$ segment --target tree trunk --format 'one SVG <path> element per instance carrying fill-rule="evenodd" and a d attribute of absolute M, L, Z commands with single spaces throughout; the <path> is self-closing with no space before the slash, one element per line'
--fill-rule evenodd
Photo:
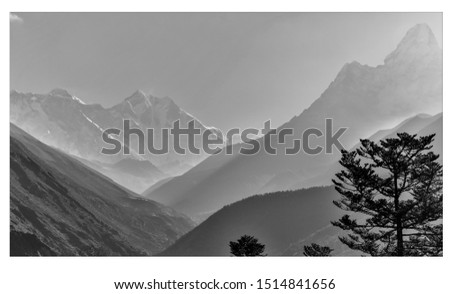
<path fill-rule="evenodd" d="M 398 202 L 399 202 L 398 198 L 395 199 L 395 203 L 397 214 L 396 219 L 397 247 L 397 256 L 404 256 L 404 252 L 403 235 L 402 221 L 400 213 L 398 211 Z"/>
<path fill-rule="evenodd" d="M 395 188 L 394 195 L 395 195 L 394 200 L 396 219 L 397 251 L 397 256 L 404 256 L 403 233 L 402 222 L 402 218 L 399 210 L 399 204 L 400 192 L 399 194 L 397 183 L 398 185 L 397 176 L 395 173 L 394 178 L 394 190 Z"/>

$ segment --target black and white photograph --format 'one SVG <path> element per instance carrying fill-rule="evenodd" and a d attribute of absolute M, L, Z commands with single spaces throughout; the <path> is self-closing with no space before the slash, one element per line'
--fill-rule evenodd
<path fill-rule="evenodd" d="M 152 273 L 141 283 L 129 276 L 102 284 L 106 293 L 173 292 L 237 291 L 269 290 L 280 293 L 309 289 L 341 293 L 354 293 L 344 278 L 314 271 L 308 273 L 304 264 L 351 261 L 353 267 L 383 257 L 379 270 L 391 259 L 401 271 L 410 262 L 443 263 L 444 250 L 443 139 L 444 85 L 444 15 L 443 11 L 412 12 L 190 11 L 33 11 L 9 10 L 9 106 L 9 162 L 9 176 L 8 191 L 9 263 L 48 263 L 63 270 L 72 263 L 132 262 L 128 258 L 151 267 L 167 260 L 180 270 L 195 272 L 197 260 L 218 266 L 229 261 L 244 267 L 254 261 L 261 267 L 271 260 L 287 263 L 293 277 L 240 276 L 244 283 L 230 277 L 209 276 L 222 281 L 218 287 L 177 275 L 173 283 L 161 281 Z M 303 277 L 293 273 L 294 263 L 302 268 Z M 410 289 L 415 280 L 404 280 Z"/>

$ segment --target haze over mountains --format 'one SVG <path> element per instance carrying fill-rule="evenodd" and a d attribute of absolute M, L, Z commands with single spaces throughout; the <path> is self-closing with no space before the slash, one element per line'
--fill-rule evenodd
<path fill-rule="evenodd" d="M 333 255 L 344 256 L 361 255 L 361 252 L 351 250 L 340 242 L 338 237 L 347 234 L 340 229 L 332 226 L 330 222 L 339 218 L 344 212 L 335 206 L 331 201 L 338 200 L 340 196 L 331 185 L 331 181 L 342 168 L 336 161 L 326 173 L 308 183 L 311 188 L 303 189 L 296 189 L 296 186 L 307 186 L 306 183 L 297 183 L 288 191 L 278 191 L 249 197 L 226 206 L 215 213 L 164 251 L 160 255 L 173 256 L 197 256 L 210 255 L 229 256 L 228 241 L 237 239 L 241 236 L 250 233 L 266 246 L 266 252 L 270 255 L 303 256 L 303 246 L 316 243 L 333 248 Z M 442 155 L 442 113 L 434 116 L 424 115 L 419 115 L 409 118 L 392 129 L 380 131 L 369 138 L 374 141 L 394 137 L 400 132 L 407 132 L 421 136 L 436 134 L 432 151 Z M 358 143 L 352 150 L 360 145 Z"/>
<path fill-rule="evenodd" d="M 153 201 L 142 199 L 137 195 L 119 186 L 105 177 L 65 154 L 40 142 L 11 123 L 10 147 L 11 183 L 11 218 L 10 222 L 11 240 L 11 255 L 152 255 L 161 251 L 194 226 L 191 220 L 173 210 Z"/>
<path fill-rule="evenodd" d="M 77 97 L 61 89 L 56 89 L 47 94 L 21 93 L 10 91 L 10 121 L 43 142 L 84 160 L 86 164 L 106 175 L 122 185 L 136 192 L 141 192 L 160 179 L 168 176 L 179 175 L 198 163 L 206 157 L 205 153 L 198 155 L 191 154 L 178 155 L 169 147 L 169 154 L 161 155 L 148 154 L 142 155 L 137 154 L 137 136 L 131 136 L 130 147 L 132 155 L 126 156 L 121 153 L 113 156 L 100 154 L 102 147 L 111 147 L 102 141 L 102 131 L 111 128 L 117 128 L 123 132 L 123 120 L 128 118 L 131 122 L 131 128 L 141 129 L 146 135 L 148 127 L 155 129 L 154 148 L 161 147 L 161 129 L 172 127 L 173 121 L 180 120 L 180 125 L 185 127 L 189 121 L 194 120 L 196 126 L 202 130 L 207 129 L 202 123 L 176 105 L 173 100 L 167 97 L 160 98 L 145 94 L 141 91 L 137 91 L 117 105 L 107 109 L 98 104 L 86 105 Z M 186 147 L 186 139 L 182 136 L 181 145 Z M 197 146 L 201 146 L 201 137 L 196 141 Z M 214 128 L 210 128 L 214 133 L 218 134 Z M 118 135 L 119 140 L 123 143 L 123 139 Z M 142 176 L 136 177 L 138 173 Z"/>
<path fill-rule="evenodd" d="M 429 27 L 425 24 L 419 24 L 410 29 L 394 51 L 385 58 L 384 64 L 374 67 L 362 65 L 355 61 L 345 64 L 333 82 L 311 106 L 279 128 L 294 128 L 296 138 L 300 138 L 303 131 L 308 128 L 318 128 L 325 134 L 325 118 L 333 118 L 333 134 L 340 126 L 349 128 L 340 139 L 345 148 L 349 149 L 357 143 L 360 138 L 366 138 L 377 131 L 388 127 L 418 113 L 426 113 L 435 114 L 442 111 L 442 51 Z M 264 152 L 251 156 L 242 155 L 226 156 L 222 153 L 211 156 L 181 176 L 172 179 L 144 196 L 170 206 L 191 216 L 201 219 L 225 205 L 257 193 L 273 180 L 279 183 L 286 177 L 295 178 L 305 183 L 325 172 L 341 155 L 335 148 L 333 154 L 321 154 L 312 156 L 301 153 L 296 155 L 284 155 L 283 150 L 286 145 L 273 141 L 272 146 L 278 150 L 277 155 L 269 155 Z M 317 145 L 324 146 L 324 136 L 309 143 L 313 148 Z M 292 180 L 286 180 L 287 186 L 280 185 L 276 189 L 290 189 Z M 292 146 L 288 139 L 287 146 Z M 235 149 L 241 148 L 236 144 Z"/>
<path fill-rule="evenodd" d="M 361 137 L 377 141 L 396 136 L 400 131 L 420 135 L 436 134 L 433 151 L 443 156 L 442 86 L 443 80 L 442 51 L 427 24 L 419 24 L 410 29 L 398 45 L 385 59 L 383 64 L 373 67 L 353 61 L 344 65 L 330 85 L 309 107 L 276 129 L 294 129 L 294 134 L 283 143 L 275 136 L 271 137 L 271 146 L 278 154 L 272 155 L 262 151 L 252 156 L 239 154 L 238 149 L 248 146 L 244 143 L 232 144 L 233 155 L 226 155 L 224 150 L 212 155 L 176 154 L 170 144 L 167 155 L 138 154 L 136 135 L 130 142 L 131 155 L 104 155 L 100 153 L 101 147 L 108 147 L 102 140 L 102 132 L 109 128 L 123 129 L 123 120 L 130 119 L 132 128 L 143 130 L 154 129 L 156 134 L 154 145 L 158 147 L 162 145 L 161 128 L 171 128 L 174 121 L 180 120 L 182 128 L 192 119 L 199 130 L 210 129 L 216 136 L 220 136 L 217 129 L 207 126 L 181 108 L 169 97 L 160 98 L 138 91 L 109 109 L 97 104 L 87 105 L 79 98 L 62 89 L 55 89 L 46 94 L 10 92 L 11 255 L 229 255 L 228 242 L 246 234 L 253 235 L 265 244 L 268 255 L 302 255 L 303 246 L 313 242 L 334 248 L 334 255 L 359 255 L 339 243 L 338 236 L 343 233 L 329 224 L 343 213 L 331 203 L 339 196 L 331 185 L 331 180 L 341 168 L 338 162 L 341 154 L 335 147 L 331 154 L 308 155 L 302 151 L 295 155 L 285 155 L 285 148 L 292 146 L 294 138 L 301 139 L 304 131 L 311 128 L 320 129 L 324 136 L 310 136 L 309 147 L 325 146 L 325 119 L 333 118 L 332 135 L 341 127 L 348 129 L 339 139 L 346 149 L 357 149 Z M 261 146 L 269 145 L 267 135 L 257 139 Z M 186 137 L 181 137 L 181 146 L 187 146 Z M 201 135 L 194 144 L 201 146 Z"/>

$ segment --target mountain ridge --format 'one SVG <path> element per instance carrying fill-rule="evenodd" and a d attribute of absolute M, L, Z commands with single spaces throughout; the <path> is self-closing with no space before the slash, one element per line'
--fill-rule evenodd
<path fill-rule="evenodd" d="M 133 158 L 139 161 L 146 160 L 150 162 L 160 169 L 161 173 L 155 173 L 155 177 L 149 178 L 141 181 L 134 191 L 140 193 L 154 183 L 167 176 L 179 175 L 208 156 L 207 154 L 181 156 L 169 149 L 169 153 L 164 155 L 154 155 L 147 152 L 143 154 L 138 154 L 138 144 L 136 138 L 132 136 L 129 146 L 132 154 L 103 155 L 100 151 L 104 147 L 109 147 L 102 140 L 102 133 L 109 128 L 117 128 L 123 132 L 123 121 L 126 119 L 130 120 L 130 127 L 140 129 L 146 135 L 148 129 L 155 129 L 154 145 L 159 147 L 162 141 L 161 128 L 169 128 L 175 120 L 180 120 L 180 126 L 185 127 L 189 121 L 193 120 L 196 127 L 204 130 L 209 127 L 204 126 L 200 121 L 180 108 L 170 97 L 159 98 L 137 91 L 119 103 L 109 108 L 105 108 L 99 104 L 84 104 L 81 99 L 71 94 L 66 90 L 57 88 L 46 94 L 20 93 L 14 90 L 10 90 L 10 121 L 31 134 L 38 139 L 47 144 L 79 158 L 108 165 L 113 164 L 127 158 Z M 113 178 L 116 182 L 130 189 L 135 189 L 131 177 L 124 172 L 122 181 L 120 176 Z M 124 142 L 118 136 L 110 135 L 121 142 L 123 148 Z M 182 146 L 187 145 L 186 141 L 183 137 L 181 141 Z M 97 170 L 102 172 L 106 169 L 102 167 Z M 212 130 L 218 135 L 218 130 Z M 198 147 L 201 142 L 196 142 Z"/>
<path fill-rule="evenodd" d="M 436 113 L 442 111 L 442 48 L 425 46 L 420 40 L 413 44 L 418 50 L 406 50 L 408 58 L 402 58 L 397 62 L 379 65 L 374 67 L 353 62 L 345 64 L 326 90 L 306 109 L 277 129 L 294 129 L 294 136 L 299 139 L 306 128 L 317 128 L 325 135 L 325 118 L 333 118 L 333 130 L 343 127 L 348 129 L 340 139 L 345 148 L 351 148 L 361 138 L 365 138 L 378 131 L 419 112 Z M 168 205 L 193 216 L 216 210 L 225 205 L 256 193 L 268 183 L 276 174 L 294 172 L 302 176 L 305 181 L 323 173 L 331 163 L 338 159 L 340 153 L 335 148 L 332 154 L 322 154 L 311 156 L 301 153 L 294 156 L 284 155 L 283 151 L 286 145 L 275 141 L 272 147 L 278 150 L 277 155 L 269 155 L 262 152 L 252 156 L 240 155 L 227 156 L 222 153 L 212 155 L 184 174 L 174 178 L 144 196 Z M 324 137 L 317 138 L 312 137 L 311 146 L 325 146 Z M 418 53 L 421 58 L 409 58 L 410 53 Z M 421 38 L 422 34 L 409 34 L 405 42 L 412 36 L 416 35 Z M 287 140 L 287 146 L 292 146 L 292 137 Z M 237 144 L 232 147 L 238 150 L 242 144 Z M 264 138 L 259 139 L 263 147 Z M 396 47 L 392 52 L 398 52 Z M 432 34 L 428 38 L 435 38 Z"/>

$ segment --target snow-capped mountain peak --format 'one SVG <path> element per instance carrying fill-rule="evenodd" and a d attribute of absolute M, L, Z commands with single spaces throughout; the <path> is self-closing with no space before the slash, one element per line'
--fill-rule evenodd
<path fill-rule="evenodd" d="M 417 24 L 416 26 L 412 27 L 398 45 L 396 49 L 390 54 L 386 57 L 384 61 L 385 65 L 390 65 L 398 63 L 401 63 L 415 59 L 427 58 L 428 56 L 432 56 L 436 54 L 440 54 L 443 52 L 439 46 L 435 36 L 427 24 Z"/>
<path fill-rule="evenodd" d="M 125 97 L 125 101 L 128 101 L 132 103 L 139 103 L 148 100 L 148 96 L 141 90 L 136 90 L 132 95 L 126 98 Z"/>
<path fill-rule="evenodd" d="M 81 104 L 85 105 L 86 103 L 76 96 L 75 96 L 71 94 L 66 90 L 61 88 L 56 88 L 51 91 L 47 94 L 51 97 L 55 97 L 67 99 L 71 99 L 76 102 Z"/>
<path fill-rule="evenodd" d="M 17 125 L 43 142 L 80 158 L 104 164 L 110 164 L 123 160 L 124 156 L 121 152 L 115 156 L 104 155 L 99 152 L 105 146 L 102 142 L 102 131 L 111 128 L 123 129 L 124 120 L 130 120 L 132 128 L 139 128 L 146 134 L 148 129 L 154 129 L 156 133 L 160 133 L 162 128 L 170 128 L 174 122 L 180 120 L 180 127 L 186 127 L 190 121 L 194 120 L 196 126 L 202 129 L 206 128 L 201 122 L 181 109 L 170 97 L 161 98 L 150 95 L 138 90 L 130 96 L 111 108 L 104 108 L 97 104 L 85 104 L 77 97 L 62 89 L 55 89 L 46 94 L 22 93 L 11 90 L 10 95 L 11 106 L 10 111 L 10 121 Z M 178 155 L 171 150 L 166 156 L 159 156 L 149 153 L 137 156 L 138 145 L 133 135 L 130 146 L 132 157 L 149 160 L 157 166 L 164 165 L 163 169 L 167 174 L 176 175 L 182 173 L 205 158 L 208 154 L 204 153 L 200 154 Z M 161 146 L 162 137 L 155 135 L 155 146 Z M 137 189 L 135 184 L 120 182 L 131 189 Z M 197 138 L 196 146 L 201 146 L 201 138 Z M 156 180 L 160 178 L 148 179 L 146 184 L 150 185 L 149 180 Z M 182 144 L 186 145 L 185 138 L 182 138 Z"/>

